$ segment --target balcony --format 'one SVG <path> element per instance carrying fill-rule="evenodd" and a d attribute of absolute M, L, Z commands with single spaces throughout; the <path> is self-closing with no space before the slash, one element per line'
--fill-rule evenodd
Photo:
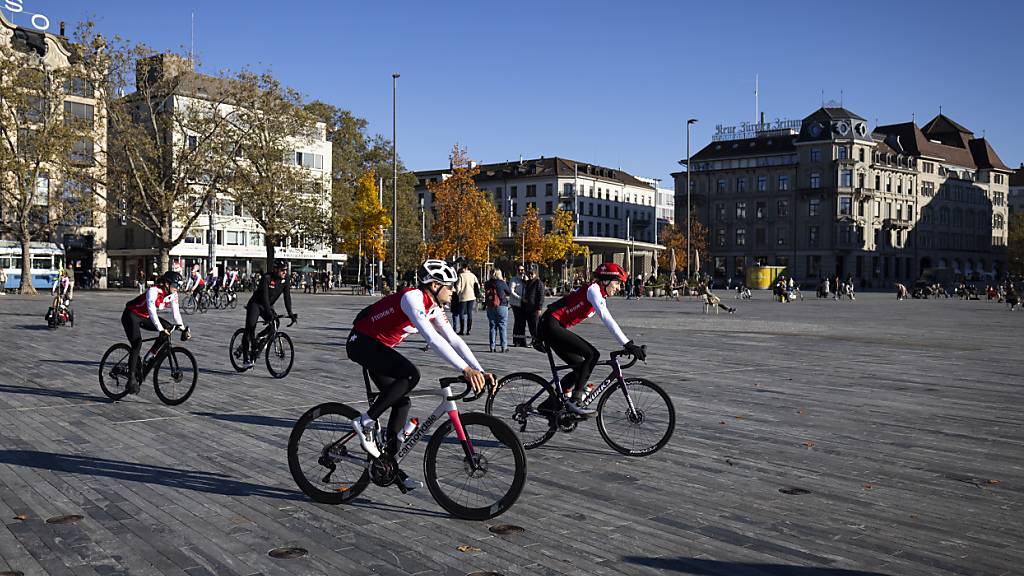
<path fill-rule="evenodd" d="M 882 224 L 883 228 L 892 229 L 909 229 L 911 225 L 911 221 L 907 218 L 902 217 L 898 218 L 887 218 L 883 219 Z"/>
<path fill-rule="evenodd" d="M 867 188 L 858 186 L 854 188 L 854 195 L 860 199 L 870 199 L 876 196 L 877 191 L 872 189 Z"/>

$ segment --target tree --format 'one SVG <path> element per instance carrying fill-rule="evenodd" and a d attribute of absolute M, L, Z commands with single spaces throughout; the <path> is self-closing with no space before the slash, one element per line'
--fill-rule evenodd
<path fill-rule="evenodd" d="M 434 195 L 434 207 L 437 213 L 432 227 L 433 239 L 427 246 L 428 255 L 439 258 L 463 257 L 476 262 L 485 262 L 490 248 L 496 244 L 496 238 L 501 226 L 501 218 L 488 196 L 477 188 L 473 178 L 480 170 L 471 165 L 466 150 L 456 144 L 450 156 L 452 175 L 440 182 L 428 184 L 428 191 Z"/>
<path fill-rule="evenodd" d="M 1017 275 L 1024 274 L 1024 213 L 1019 213 L 1010 218 L 1008 232 L 1008 260 L 1010 272 Z"/>
<path fill-rule="evenodd" d="M 383 230 L 391 225 L 391 220 L 380 203 L 378 198 L 376 174 L 371 170 L 363 175 L 359 180 L 351 210 L 340 219 L 339 230 L 341 234 L 340 248 L 349 253 L 356 252 L 359 260 L 357 281 L 362 282 L 362 262 L 365 255 L 371 255 L 379 259 L 386 255 L 385 240 Z"/>
<path fill-rule="evenodd" d="M 676 225 L 672 226 L 663 228 L 659 239 L 666 248 L 658 258 L 658 264 L 660 268 L 668 269 L 671 275 L 678 270 L 687 270 L 686 235 L 686 230 Z M 698 220 L 696 216 L 692 216 L 690 226 L 690 253 L 696 258 L 704 258 L 708 257 L 707 244 L 707 228 Z M 672 255 L 674 252 L 676 268 L 671 270 Z M 695 266 L 690 272 L 695 272 L 697 268 Z"/>
<path fill-rule="evenodd" d="M 232 165 L 232 151 L 237 150 L 236 134 L 230 121 L 235 95 L 227 78 L 195 75 L 190 60 L 181 55 L 157 53 L 144 45 L 120 43 L 112 49 L 110 72 L 101 96 L 109 113 L 107 211 L 137 225 L 153 237 L 158 253 L 160 270 L 168 269 L 170 252 L 185 239 L 217 190 L 228 186 Z"/>
<path fill-rule="evenodd" d="M 544 236 L 543 248 L 541 260 L 547 264 L 558 262 L 568 258 L 584 254 L 585 250 L 583 246 L 575 242 L 574 237 L 575 220 L 573 213 L 560 207 L 556 210 L 552 223 L 552 230 Z"/>
<path fill-rule="evenodd" d="M 0 37 L 0 235 L 11 235 L 22 246 L 20 293 L 33 294 L 30 248 L 33 240 L 49 241 L 59 226 L 89 225 L 96 205 L 94 192 L 98 175 L 102 173 L 102 158 L 97 158 L 94 147 L 105 120 L 104 108 L 68 105 L 67 97 L 81 93 L 89 99 L 96 82 L 103 78 L 107 57 L 101 40 L 60 47 L 45 57 L 31 47 Z M 79 37 L 88 40 L 89 25 L 83 25 Z"/>
<path fill-rule="evenodd" d="M 334 244 L 340 243 L 340 220 L 351 210 L 360 178 L 369 171 L 374 171 L 382 182 L 383 207 L 388 215 L 392 214 L 394 192 L 393 188 L 392 143 L 382 135 L 369 135 L 367 121 L 354 115 L 349 111 L 315 100 L 305 106 L 305 110 L 327 125 L 328 138 L 332 143 L 331 205 L 333 214 L 331 231 Z M 404 270 L 412 269 L 419 265 L 423 249 L 413 250 L 409 247 L 421 245 L 421 223 L 418 199 L 415 192 L 416 176 L 407 170 L 399 157 L 398 166 L 398 266 Z M 389 261 L 393 243 L 389 242 L 391 231 L 385 230 L 385 259 Z"/>
<path fill-rule="evenodd" d="M 518 233 L 515 238 L 511 260 L 521 260 L 522 265 L 528 262 L 538 262 L 544 259 L 545 236 L 542 230 L 539 215 L 535 206 L 531 204 L 527 209 L 526 213 L 520 222 Z"/>
<path fill-rule="evenodd" d="M 298 92 L 285 87 L 269 73 L 255 74 L 241 73 L 234 81 L 233 100 L 244 104 L 237 107 L 232 114 L 232 129 L 238 152 L 231 155 L 232 167 L 230 191 L 236 202 L 245 206 L 255 221 L 263 228 L 267 259 L 266 269 L 272 269 L 276 246 L 288 244 L 312 246 L 326 237 L 330 204 L 326 183 L 315 178 L 311 171 L 298 164 L 295 149 L 307 149 L 323 139 L 323 134 L 317 132 L 315 117 L 303 110 L 301 97 Z"/>

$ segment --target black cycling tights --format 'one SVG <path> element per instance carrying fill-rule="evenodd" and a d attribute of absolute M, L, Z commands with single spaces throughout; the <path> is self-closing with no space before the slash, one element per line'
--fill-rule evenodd
<path fill-rule="evenodd" d="M 543 314 L 538 329 L 540 335 L 543 340 L 555 354 L 573 368 L 572 373 L 562 379 L 563 390 L 573 386 L 572 398 L 579 400 L 585 396 L 587 382 L 593 370 L 600 359 L 600 352 L 592 345 L 584 339 L 565 328 L 554 318 L 548 314 Z"/>
<path fill-rule="evenodd" d="M 393 349 L 373 338 L 353 331 L 346 344 L 348 357 L 368 370 L 371 379 L 381 392 L 367 411 L 367 415 L 376 421 L 391 407 L 391 412 L 388 423 L 388 449 L 393 455 L 397 450 L 397 441 L 398 435 L 406 423 L 411 405 L 408 395 L 418 383 L 420 376 L 418 369 L 406 358 Z"/>
<path fill-rule="evenodd" d="M 129 310 L 125 308 L 121 319 L 125 334 L 131 345 L 131 352 L 129 362 L 129 367 L 130 373 L 134 379 L 139 375 L 142 340 L 141 330 L 144 329 L 151 331 L 156 331 L 150 318 L 140 318 Z M 165 330 L 170 329 L 173 325 L 168 321 L 163 318 L 159 319 Z"/>

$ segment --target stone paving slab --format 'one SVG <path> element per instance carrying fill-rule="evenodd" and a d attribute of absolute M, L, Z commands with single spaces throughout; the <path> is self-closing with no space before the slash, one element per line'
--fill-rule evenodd
<path fill-rule="evenodd" d="M 482 524 L 450 518 L 424 490 L 407 495 L 371 486 L 352 506 L 315 505 L 297 490 L 288 472 L 284 451 L 292 423 L 310 406 L 329 399 L 365 407 L 360 371 L 344 357 L 344 342 L 353 315 L 372 300 L 357 296 L 295 295 L 300 324 L 288 329 L 298 349 L 295 368 L 285 380 L 275 380 L 261 367 L 240 376 L 227 365 L 227 341 L 243 320 L 242 308 L 188 317 L 201 373 L 196 394 L 181 407 L 162 406 L 148 384 L 140 396 L 112 404 L 101 394 L 96 375 L 101 354 L 123 337 L 118 315 L 130 292 L 80 292 L 75 299 L 77 326 L 48 332 L 42 323 L 48 297 L 0 296 L 0 573 L 87 575 L 466 574 L 480 570 L 508 574 L 652 574 L 833 576 L 1019 574 L 1024 560 L 1024 419 L 1021 353 L 1024 315 L 990 301 L 897 301 L 889 294 L 863 294 L 855 301 L 816 300 L 779 305 L 760 293 L 753 301 L 724 300 L 739 307 L 737 315 L 704 315 L 698 302 L 614 299 L 610 306 L 627 333 L 650 347 L 649 361 L 628 371 L 661 383 L 672 396 L 678 415 L 677 431 L 668 447 L 650 458 L 628 459 L 607 448 L 591 424 L 529 452 L 529 482 L 514 509 Z M 485 314 L 479 312 L 469 342 L 485 365 L 501 373 L 545 369 L 546 359 L 532 350 L 488 354 Z M 418 393 L 452 372 L 413 338 L 401 348 L 424 373 Z M 577 330 L 605 351 L 614 344 L 599 322 L 587 322 Z M 305 558 L 278 561 L 266 553 L 280 545 L 308 548 Z M 486 529 L 500 522 L 525 527 L 521 534 L 499 537 Z M 70 513 L 84 516 L 74 525 L 45 524 L 44 519 Z M 413 414 L 433 408 L 431 399 L 414 400 Z M 420 473 L 422 459 L 414 454 L 405 468 Z M 780 488 L 805 488 L 809 495 L 785 495 Z M 480 550 L 460 553 L 464 543 Z"/>

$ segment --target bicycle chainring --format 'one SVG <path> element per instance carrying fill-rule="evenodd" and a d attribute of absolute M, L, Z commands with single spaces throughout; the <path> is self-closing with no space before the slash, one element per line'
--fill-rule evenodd
<path fill-rule="evenodd" d="M 369 468 L 370 478 L 373 483 L 378 486 L 385 487 L 392 484 L 396 481 L 399 468 L 393 456 L 386 454 L 382 454 L 380 458 L 371 460 Z"/>
<path fill-rule="evenodd" d="M 574 432 L 578 424 L 579 420 L 574 414 L 567 412 L 560 412 L 557 417 L 557 424 L 562 432 L 569 433 Z"/>

